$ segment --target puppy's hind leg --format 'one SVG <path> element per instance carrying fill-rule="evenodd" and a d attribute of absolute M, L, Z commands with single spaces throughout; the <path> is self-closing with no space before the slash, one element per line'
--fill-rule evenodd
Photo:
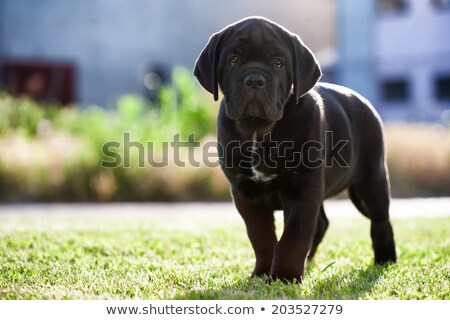
<path fill-rule="evenodd" d="M 350 187 L 349 192 L 352 201 L 360 212 L 371 220 L 371 235 L 376 264 L 381 264 L 389 262 L 396 262 L 396 254 L 393 231 L 389 217 L 389 206 L 390 202 L 389 189 L 389 182 L 384 165 L 378 170 L 374 170 L 374 172 L 366 171 L 364 178 L 361 182 Z"/>
<path fill-rule="evenodd" d="M 328 227 L 329 223 L 324 210 L 323 203 L 320 209 L 319 216 L 318 218 L 317 225 L 314 238 L 313 241 L 312 247 L 308 255 L 308 260 L 312 260 L 317 250 L 318 246 L 322 240 Z"/>

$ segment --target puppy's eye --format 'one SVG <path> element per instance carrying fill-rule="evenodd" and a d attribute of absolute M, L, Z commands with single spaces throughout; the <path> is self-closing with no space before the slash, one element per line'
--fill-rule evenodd
<path fill-rule="evenodd" d="M 233 65 L 234 64 L 235 64 L 239 61 L 239 57 L 235 55 L 231 56 L 229 59 L 229 63 Z"/>
<path fill-rule="evenodd" d="M 280 58 L 274 58 L 273 62 L 276 66 L 281 67 L 283 62 L 282 61 Z"/>

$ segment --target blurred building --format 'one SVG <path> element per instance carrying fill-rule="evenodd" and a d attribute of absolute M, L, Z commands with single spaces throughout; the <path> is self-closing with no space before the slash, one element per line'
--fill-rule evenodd
<path fill-rule="evenodd" d="M 71 1 L 49 0 L 0 0 L 0 59 L 2 87 L 14 93 L 25 92 L 38 100 L 55 99 L 64 103 L 77 102 L 83 105 L 98 104 L 104 106 L 112 105 L 117 97 L 126 93 L 137 93 L 151 98 L 153 90 L 162 82 L 170 80 L 170 69 L 176 65 L 183 65 L 192 70 L 199 53 L 212 33 L 237 20 L 250 15 L 262 15 L 274 20 L 300 35 L 313 51 L 326 53 L 318 56 L 324 58 L 324 65 L 330 62 L 330 48 L 334 48 L 335 0 L 213 0 L 192 0 L 188 1 L 168 0 L 83 0 Z"/>
<path fill-rule="evenodd" d="M 339 61 L 336 72 L 337 82 L 355 89 L 370 99 L 386 120 L 407 120 L 438 121 L 446 109 L 450 109 L 450 16 L 450 0 L 338 0 L 338 19 L 337 37 Z"/>
<path fill-rule="evenodd" d="M 177 64 L 192 69 L 198 54 L 212 33 L 237 20 L 252 15 L 262 15 L 280 23 L 301 36 L 305 42 L 317 55 L 324 72 L 323 80 L 347 85 L 369 98 L 386 120 L 417 120 L 438 121 L 443 110 L 450 108 L 450 43 L 447 33 L 450 28 L 450 0 L 244 0 L 194 0 L 186 1 L 164 0 L 86 0 L 70 1 L 48 0 L 0 0 L 0 80 L 2 88 L 14 93 L 25 93 L 37 100 L 56 100 L 63 103 L 77 102 L 83 105 L 97 104 L 110 107 L 121 94 L 136 93 L 152 99 L 155 91 L 161 83 L 170 81 L 170 71 Z"/>

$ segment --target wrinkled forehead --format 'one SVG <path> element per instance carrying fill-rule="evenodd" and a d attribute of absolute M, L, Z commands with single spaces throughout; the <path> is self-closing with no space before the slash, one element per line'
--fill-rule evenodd
<path fill-rule="evenodd" d="M 229 46 L 233 47 L 242 46 L 251 46 L 262 50 L 270 48 L 281 50 L 288 50 L 288 44 L 287 40 L 289 36 L 288 32 L 275 25 L 263 20 L 252 20 L 248 21 L 244 21 L 230 27 L 229 34 Z"/>

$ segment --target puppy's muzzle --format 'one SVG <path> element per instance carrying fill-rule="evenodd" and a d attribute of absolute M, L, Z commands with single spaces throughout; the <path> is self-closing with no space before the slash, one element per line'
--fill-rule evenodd
<path fill-rule="evenodd" d="M 267 78 L 262 74 L 258 72 L 253 70 L 244 77 L 243 81 L 244 91 L 249 100 L 244 112 L 243 117 L 260 117 L 265 118 L 265 113 L 263 105 L 263 101 L 261 101 L 262 96 L 261 95 L 263 90 L 267 88 Z"/>

